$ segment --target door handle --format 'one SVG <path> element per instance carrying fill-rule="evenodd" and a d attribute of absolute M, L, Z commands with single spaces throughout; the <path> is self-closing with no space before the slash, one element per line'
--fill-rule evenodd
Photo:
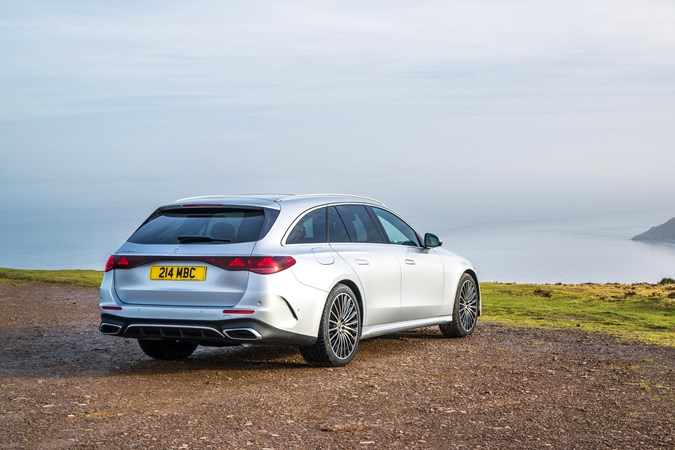
<path fill-rule="evenodd" d="M 355 262 L 359 265 L 369 265 L 369 262 L 367 260 L 363 259 L 356 259 Z"/>
<path fill-rule="evenodd" d="M 412 259 L 407 259 L 407 258 L 404 260 L 406 264 L 410 265 L 414 265 L 417 263 Z"/>

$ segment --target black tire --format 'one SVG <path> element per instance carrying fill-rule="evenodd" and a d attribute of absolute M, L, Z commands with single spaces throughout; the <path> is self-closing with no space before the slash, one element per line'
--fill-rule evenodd
<path fill-rule="evenodd" d="M 478 315 L 478 289 L 475 281 L 471 275 L 465 273 L 461 278 L 458 285 L 453 309 L 452 322 L 439 325 L 442 334 L 446 337 L 453 338 L 464 337 L 473 333 L 476 326 Z"/>
<path fill-rule="evenodd" d="M 195 351 L 198 346 L 197 344 L 180 341 L 171 341 L 145 340 L 139 339 L 138 342 L 140 347 L 145 354 L 155 359 L 162 360 L 180 360 L 188 357 Z"/>
<path fill-rule="evenodd" d="M 348 286 L 338 284 L 330 291 L 322 314 L 317 341 L 313 345 L 300 347 L 300 352 L 306 362 L 313 366 L 320 367 L 338 367 L 347 365 L 353 358 L 357 350 L 361 333 L 361 314 L 356 296 Z"/>

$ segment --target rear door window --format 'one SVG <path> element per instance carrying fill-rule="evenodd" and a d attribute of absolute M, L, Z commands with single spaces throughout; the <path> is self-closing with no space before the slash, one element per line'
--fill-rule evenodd
<path fill-rule="evenodd" d="M 190 237 L 189 242 L 210 243 L 236 243 L 257 241 L 260 237 L 263 226 L 267 221 L 263 209 L 219 208 L 178 208 L 155 211 L 146 221 L 128 240 L 133 243 L 146 244 L 180 244 L 179 236 L 186 242 L 184 237 Z M 270 213 L 270 219 L 274 220 L 278 214 Z M 265 231 L 270 230 L 267 224 Z"/>
<path fill-rule="evenodd" d="M 348 234 L 344 224 L 335 207 L 333 206 L 328 208 L 328 218 L 329 238 L 330 242 L 336 243 L 345 242 L 351 242 Z"/>
<path fill-rule="evenodd" d="M 339 205 L 336 208 L 343 223 L 346 229 L 351 242 L 372 243 L 383 243 L 382 238 L 377 227 L 365 207 L 361 205 Z"/>

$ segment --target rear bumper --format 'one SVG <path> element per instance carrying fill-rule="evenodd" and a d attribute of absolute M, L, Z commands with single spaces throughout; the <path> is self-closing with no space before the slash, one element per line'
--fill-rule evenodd
<path fill-rule="evenodd" d="M 123 303 L 114 289 L 114 271 L 105 272 L 100 291 L 100 313 L 104 316 L 110 316 L 113 321 L 110 325 L 120 325 L 125 328 L 113 334 L 115 327 L 106 327 L 106 334 L 124 335 L 130 334 L 132 330 L 125 330 L 130 325 L 162 323 L 167 325 L 206 326 L 214 328 L 223 335 L 222 339 L 228 339 L 223 332 L 223 327 L 237 326 L 242 321 L 250 321 L 252 329 L 263 337 L 254 341 L 262 343 L 283 343 L 315 339 L 318 334 L 318 327 L 326 298 L 327 292 L 298 283 L 291 271 L 285 271 L 272 275 L 251 274 L 247 290 L 236 305 L 225 302 L 221 306 L 207 305 L 199 305 L 193 306 L 187 301 L 182 304 L 167 305 Z M 244 314 L 236 310 L 253 311 L 249 314 Z M 292 339 L 283 338 L 289 335 Z"/>
<path fill-rule="evenodd" d="M 250 318 L 232 319 L 213 321 L 130 318 L 109 314 L 102 314 L 99 329 L 104 334 L 128 338 L 155 340 L 177 340 L 193 342 L 202 345 L 235 345 L 247 343 L 252 344 L 274 344 L 298 346 L 311 345 L 316 341 L 316 337 L 299 334 L 281 330 L 263 322 Z"/>

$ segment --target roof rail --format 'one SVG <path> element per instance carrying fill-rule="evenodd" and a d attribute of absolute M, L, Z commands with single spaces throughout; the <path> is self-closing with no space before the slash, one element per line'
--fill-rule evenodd
<path fill-rule="evenodd" d="M 304 194 L 290 195 L 282 197 L 278 199 L 280 201 L 294 199 L 310 198 L 321 197 L 342 197 L 360 199 L 369 201 L 384 206 L 382 202 L 376 199 L 364 196 L 353 195 L 349 194 L 329 193 L 315 193 L 313 194 Z"/>
<path fill-rule="evenodd" d="M 243 199 L 249 199 L 254 198 L 264 200 L 269 200 L 282 198 L 287 196 L 290 194 L 233 194 L 235 195 L 221 194 L 223 195 L 218 195 L 198 196 L 182 198 L 175 200 L 175 202 L 179 202 L 196 200 L 215 199 L 231 198 L 236 199 L 240 198 Z"/>

